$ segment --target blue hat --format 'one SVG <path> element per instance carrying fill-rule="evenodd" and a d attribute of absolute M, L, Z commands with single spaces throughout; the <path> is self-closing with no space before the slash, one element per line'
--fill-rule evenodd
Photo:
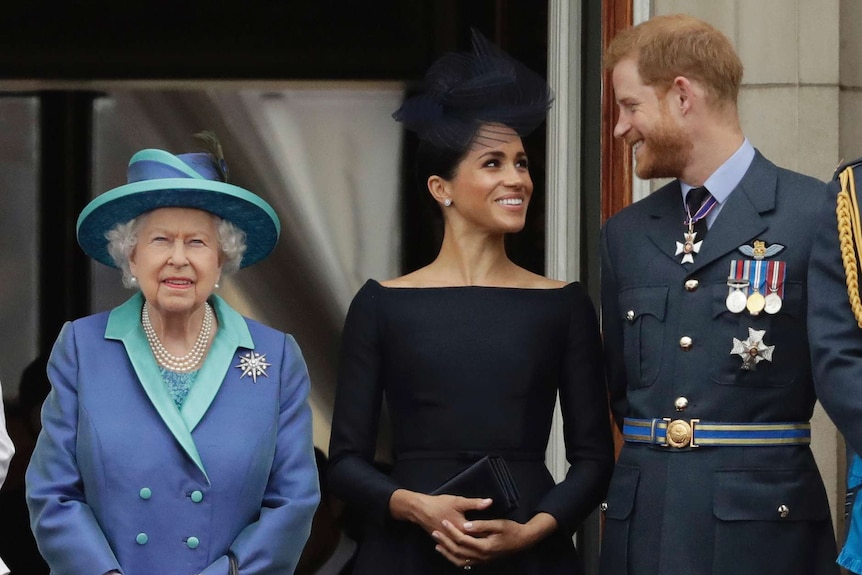
<path fill-rule="evenodd" d="M 223 182 L 213 156 L 207 153 L 194 153 L 175 155 L 159 149 L 146 149 L 135 153 L 130 160 L 127 175 L 128 183 L 108 191 L 92 200 L 82 211 L 77 222 L 77 235 L 80 246 L 93 259 L 111 267 L 117 267 L 107 249 L 106 234 L 118 224 L 125 223 L 151 210 L 168 207 L 194 208 L 206 211 L 232 223 L 246 234 L 247 248 L 239 267 L 247 267 L 265 258 L 275 248 L 280 232 L 280 222 L 272 207 L 257 195 L 240 187 Z"/>

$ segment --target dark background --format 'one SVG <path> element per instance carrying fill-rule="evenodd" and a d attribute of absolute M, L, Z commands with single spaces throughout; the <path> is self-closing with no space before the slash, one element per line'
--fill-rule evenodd
<path fill-rule="evenodd" d="M 36 1 L 6 5 L 0 15 L 0 81 L 25 79 L 75 83 L 76 89 L 39 91 L 41 115 L 41 244 L 47 248 L 41 251 L 40 349 L 48 351 L 64 320 L 88 314 L 89 289 L 86 256 L 76 247 L 75 226 L 77 215 L 91 197 L 90 184 L 92 104 L 98 93 L 77 88 L 84 81 L 149 80 L 399 80 L 417 88 L 429 64 L 446 51 L 469 50 L 471 26 L 533 69 L 543 74 L 547 68 L 548 7 L 546 0 L 438 0 L 312 1 L 258 0 L 210 2 L 52 2 Z M 402 196 L 403 250 L 401 261 L 405 273 L 432 261 L 440 241 L 439 216 L 413 178 L 414 139 L 407 135 L 404 156 L 404 192 Z M 509 252 L 518 263 L 541 274 L 544 270 L 545 168 L 545 134 L 543 126 L 526 141 L 535 188 L 525 231 L 509 239 Z"/>

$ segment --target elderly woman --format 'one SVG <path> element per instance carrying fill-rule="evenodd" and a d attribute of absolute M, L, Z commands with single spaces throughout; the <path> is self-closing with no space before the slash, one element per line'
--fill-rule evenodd
<path fill-rule="evenodd" d="M 122 269 L 125 284 L 140 290 L 116 309 L 65 324 L 47 366 L 52 388 L 42 410 L 42 430 L 26 475 L 32 530 L 53 575 L 207 575 L 292 573 L 308 535 L 319 492 L 312 442 L 311 415 L 307 400 L 310 384 L 305 364 L 294 338 L 241 316 L 213 292 L 221 276 L 265 258 L 274 247 L 281 227 L 271 207 L 258 196 L 225 182 L 225 164 L 218 153 L 173 154 L 148 148 L 131 157 L 127 183 L 96 198 L 80 213 L 77 238 L 85 252 L 99 262 Z"/>
<path fill-rule="evenodd" d="M 493 574 L 542 575 L 583 573 L 570 536 L 601 500 L 612 472 L 613 454 L 597 318 L 584 287 L 548 279 L 517 266 L 505 253 L 504 237 L 522 230 L 533 187 L 521 137 L 542 122 L 550 105 L 550 92 L 545 81 L 475 33 L 471 54 L 447 54 L 434 63 L 426 76 L 425 92 L 408 100 L 394 116 L 420 137 L 419 180 L 443 212 L 444 234 L 440 253 L 432 263 L 407 275 L 382 282 L 369 280 L 354 298 L 346 320 L 331 439 L 329 477 L 334 492 L 367 517 L 369 528 L 361 544 L 353 575 L 385 573 L 436 575 L 468 570 Z M 543 460 L 558 392 L 562 409 L 567 459 L 572 464 L 565 479 L 556 486 Z M 473 465 L 467 476 L 480 477 L 485 455 L 505 460 L 520 496 L 517 507 L 502 504 L 510 500 L 494 481 L 446 480 Z M 379 417 L 384 396 L 391 416 L 395 464 L 390 475 L 382 474 L 373 464 Z"/>

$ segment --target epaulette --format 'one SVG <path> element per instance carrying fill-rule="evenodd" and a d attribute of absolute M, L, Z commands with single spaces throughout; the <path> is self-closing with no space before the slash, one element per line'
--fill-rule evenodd
<path fill-rule="evenodd" d="M 839 182 L 841 189 L 836 198 L 836 208 L 837 224 L 842 263 L 844 268 L 847 291 L 850 305 L 858 326 L 862 329 L 862 297 L 860 297 L 860 277 L 862 273 L 862 222 L 856 183 L 857 177 L 862 185 L 862 158 L 853 161 L 844 163 L 836 170 L 834 179 Z"/>
<path fill-rule="evenodd" d="M 837 180 L 840 174 L 848 168 L 853 168 L 854 172 L 858 174 L 860 179 L 862 179 L 862 157 L 861 157 L 854 160 L 845 162 L 840 165 L 835 171 L 833 175 L 833 180 Z"/>

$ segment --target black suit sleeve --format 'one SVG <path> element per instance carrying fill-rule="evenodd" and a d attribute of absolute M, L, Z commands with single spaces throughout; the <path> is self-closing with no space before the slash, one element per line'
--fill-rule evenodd
<path fill-rule="evenodd" d="M 587 294 L 579 284 L 575 284 L 564 365 L 559 391 L 567 460 L 571 465 L 564 480 L 548 492 L 541 500 L 537 510 L 547 512 L 554 516 L 563 532 L 572 533 L 605 496 L 614 463 L 612 434 L 608 413 L 607 393 L 602 362 L 602 345 L 595 310 Z"/>
<path fill-rule="evenodd" d="M 346 503 L 361 511 L 363 515 L 384 522 L 389 516 L 389 499 L 399 485 L 374 467 L 373 463 L 383 396 L 383 388 L 380 376 L 381 355 L 374 287 L 369 283 L 358 292 L 348 311 L 342 338 L 340 364 L 330 441 L 328 480 L 333 492 Z"/>

